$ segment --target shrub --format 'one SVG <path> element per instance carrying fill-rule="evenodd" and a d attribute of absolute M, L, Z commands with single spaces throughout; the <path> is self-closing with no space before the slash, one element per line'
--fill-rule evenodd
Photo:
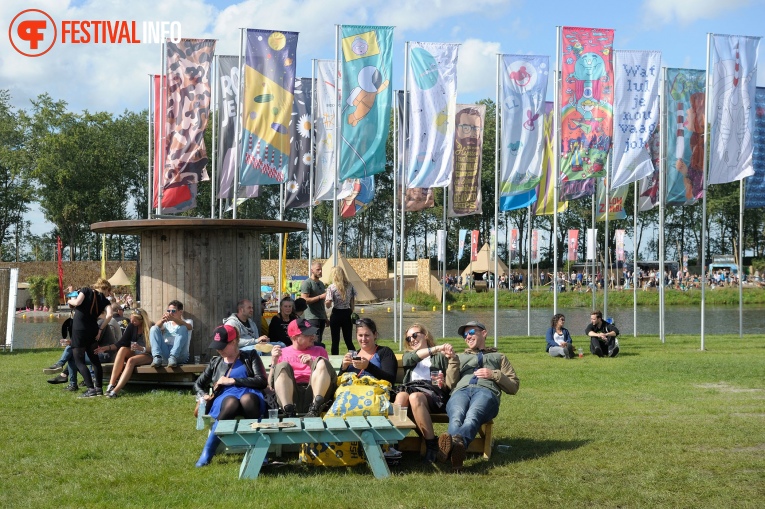
<path fill-rule="evenodd" d="M 33 303 L 33 307 L 41 306 L 45 295 L 45 278 L 42 276 L 31 276 L 26 280 L 29 285 L 28 291 Z"/>
<path fill-rule="evenodd" d="M 52 310 L 57 309 L 60 303 L 59 282 L 58 276 L 54 275 L 49 275 L 44 280 L 44 294 L 45 304 Z"/>

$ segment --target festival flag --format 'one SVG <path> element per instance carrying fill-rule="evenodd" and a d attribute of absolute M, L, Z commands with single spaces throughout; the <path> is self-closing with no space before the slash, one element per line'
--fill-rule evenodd
<path fill-rule="evenodd" d="M 611 181 L 613 189 L 636 181 L 651 174 L 654 170 L 648 147 L 649 137 L 659 124 L 659 82 L 661 63 L 661 53 L 657 51 L 624 51 L 620 50 L 615 52 L 616 67 L 615 72 L 613 158 Z"/>
<path fill-rule="evenodd" d="M 167 213 L 185 211 L 195 206 L 198 181 L 209 180 L 206 169 L 208 160 L 204 139 L 204 134 L 209 117 L 211 92 L 210 69 L 217 41 L 204 39 L 182 39 L 176 43 L 168 40 L 166 44 L 167 55 L 166 62 L 167 89 L 164 172 L 163 179 L 162 212 Z"/>
<path fill-rule="evenodd" d="M 534 262 L 538 260 L 538 256 L 539 252 L 538 253 L 539 237 L 539 230 L 533 228 L 532 232 L 531 247 L 531 261 Z"/>
<path fill-rule="evenodd" d="M 457 87 L 457 65 L 459 44 L 410 42 L 409 57 L 408 87 L 410 98 L 410 106 L 408 110 L 410 133 L 410 148 L 407 152 L 407 186 L 411 188 L 423 188 L 446 187 L 451 181 L 455 126 L 450 120 L 455 118 Z M 465 124 L 458 127 L 475 131 L 476 126 Z"/>
<path fill-rule="evenodd" d="M 478 248 L 479 236 L 479 230 L 471 230 L 471 261 L 477 261 Z"/>
<path fill-rule="evenodd" d="M 236 118 L 239 93 L 239 75 L 238 56 L 219 56 L 217 60 L 218 100 L 217 106 L 219 126 L 218 131 L 218 147 L 217 170 L 219 178 L 217 199 L 232 199 L 234 178 L 236 169 Z M 258 186 L 240 186 L 236 202 L 240 203 L 249 198 L 258 197 Z"/>
<path fill-rule="evenodd" d="M 553 117 L 552 111 L 554 106 L 553 102 L 546 102 L 545 106 L 544 125 L 545 140 L 542 164 L 543 169 L 540 181 L 536 188 L 537 200 L 534 215 L 550 215 L 554 214 L 554 205 L 553 207 L 555 179 L 553 175 L 552 163 L 554 156 L 553 150 L 554 150 L 552 135 Z M 559 198 L 558 209 L 559 213 L 566 210 L 568 203 Z"/>
<path fill-rule="evenodd" d="M 559 194 L 559 200 L 566 201 L 570 201 L 592 196 L 595 192 L 595 178 L 588 179 L 562 182 Z"/>
<path fill-rule="evenodd" d="M 567 259 L 570 261 L 576 261 L 578 257 L 577 255 L 578 251 L 579 231 L 578 229 L 568 229 L 568 252 Z"/>
<path fill-rule="evenodd" d="M 668 111 L 667 118 L 666 149 L 667 163 L 666 186 L 666 205 L 692 205 L 703 196 L 703 182 L 705 95 L 705 71 L 668 68 L 665 89 Z"/>
<path fill-rule="evenodd" d="M 483 142 L 483 131 L 486 106 L 473 104 L 475 105 L 458 105 L 454 124 L 462 126 L 455 131 L 454 142 L 454 153 L 452 179 L 449 187 L 448 214 L 450 218 L 482 213 L 482 200 L 480 183 Z"/>
<path fill-rule="evenodd" d="M 500 198 L 534 189 L 541 179 L 543 154 L 545 140 L 544 123 L 545 102 L 549 71 L 549 56 L 517 55 L 502 55 L 501 72 L 502 93 L 501 106 L 501 141 Z"/>
<path fill-rule="evenodd" d="M 605 176 L 607 154 L 610 150 L 613 131 L 613 85 L 614 80 L 613 65 L 613 29 L 604 29 L 563 27 L 562 82 L 560 99 L 561 109 L 561 175 L 563 181 Z"/>
<path fill-rule="evenodd" d="M 587 247 L 586 251 L 588 260 L 594 260 L 596 256 L 597 246 L 597 229 L 591 229 L 587 228 Z"/>
<path fill-rule="evenodd" d="M 285 182 L 290 154 L 289 127 L 294 96 L 296 56 L 298 33 L 247 29 L 244 74 L 244 91 L 242 121 L 242 157 L 240 163 L 240 184 L 245 185 L 257 185 L 280 184 Z"/>
<path fill-rule="evenodd" d="M 494 261 L 496 257 L 496 229 L 490 229 L 489 241 L 490 261 Z"/>
<path fill-rule="evenodd" d="M 515 258 L 518 251 L 519 230 L 514 228 L 510 230 L 510 262 Z"/>
<path fill-rule="evenodd" d="M 765 87 L 757 87 L 755 97 L 755 124 L 753 138 L 754 145 L 753 158 L 754 175 L 745 180 L 745 208 L 754 208 L 765 207 Z"/>
<path fill-rule="evenodd" d="M 710 94 L 711 129 L 708 174 L 707 184 L 720 184 L 740 180 L 755 174 L 752 162 L 753 147 L 754 117 L 751 112 L 755 97 L 758 54 L 760 37 L 754 37 L 723 35 L 712 35 L 713 72 Z"/>
<path fill-rule="evenodd" d="M 311 132 L 313 128 L 311 120 L 312 88 L 313 84 L 311 78 L 296 78 L 295 83 L 293 109 L 290 124 L 290 142 L 291 146 L 285 197 L 285 208 L 303 208 L 308 206 L 310 201 L 310 168 L 312 155 L 311 144 Z"/>
<path fill-rule="evenodd" d="M 437 261 L 441 262 L 445 261 L 446 251 L 446 230 L 440 229 L 437 232 Z"/>
<path fill-rule="evenodd" d="M 335 107 L 340 94 L 336 89 L 336 67 L 334 61 L 324 60 L 317 60 L 317 79 L 316 83 L 317 103 L 315 140 L 316 144 L 316 157 L 314 169 L 314 202 L 334 200 L 335 167 L 335 146 L 334 142 L 335 124 Z"/>
<path fill-rule="evenodd" d="M 338 200 L 340 200 L 341 214 L 341 218 L 350 218 L 361 212 L 374 199 L 374 176 L 357 179 L 348 179 L 344 181 L 341 188 L 338 193 Z"/>
<path fill-rule="evenodd" d="M 609 195 L 608 220 L 626 219 L 626 212 L 624 208 L 625 202 L 630 186 L 628 185 L 609 190 Z M 605 221 L 606 204 L 605 195 L 606 197 L 605 179 L 599 179 L 597 185 L 597 198 L 596 221 Z"/>
<path fill-rule="evenodd" d="M 625 229 L 617 229 L 615 232 L 616 256 L 617 261 L 624 261 L 625 259 L 624 247 Z"/>
<path fill-rule="evenodd" d="M 65 297 L 63 287 L 63 275 L 62 252 L 62 242 L 60 236 L 57 236 L 57 264 L 59 287 L 59 297 L 63 303 Z"/>
<path fill-rule="evenodd" d="M 660 122 L 649 138 L 648 147 L 654 171 L 640 181 L 639 188 L 639 203 L 638 201 L 639 211 L 646 211 L 658 206 L 659 188 L 660 150 L 661 137 L 660 126 Z"/>
<path fill-rule="evenodd" d="M 458 235 L 458 261 L 462 258 L 464 251 L 465 243 L 465 239 L 468 233 L 468 229 L 460 229 Z"/>
<path fill-rule="evenodd" d="M 501 196 L 500 201 L 499 210 L 504 211 L 510 211 L 525 208 L 534 204 L 537 200 L 537 193 L 536 189 L 531 189 L 529 190 L 520 192 L 520 193 Z"/>
<path fill-rule="evenodd" d="M 409 122 L 406 122 L 404 116 L 404 91 L 397 91 L 396 96 L 399 131 L 398 140 L 398 165 L 397 172 L 399 185 L 397 187 L 398 196 L 402 196 L 402 190 L 403 174 L 402 170 L 404 166 L 403 153 L 410 151 L 409 138 Z M 435 206 L 434 194 L 432 188 L 414 187 L 407 187 L 404 199 L 404 208 L 405 212 L 413 212 L 431 208 Z"/>
<path fill-rule="evenodd" d="M 366 177 L 385 171 L 386 162 L 385 146 L 388 135 L 392 100 L 391 90 L 393 27 L 344 25 L 340 27 L 341 33 L 341 88 L 342 95 L 340 123 L 340 149 L 339 180 Z"/>

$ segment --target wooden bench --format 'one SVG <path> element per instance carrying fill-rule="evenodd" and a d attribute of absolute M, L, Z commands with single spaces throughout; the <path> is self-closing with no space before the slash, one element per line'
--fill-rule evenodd
<path fill-rule="evenodd" d="M 129 383 L 138 383 L 162 385 L 162 384 L 173 385 L 182 385 L 191 386 L 205 369 L 208 364 L 184 364 L 174 368 L 166 367 L 161 367 L 155 368 L 148 365 L 139 366 L 135 368 Z M 113 363 L 102 364 L 105 380 L 111 374 L 113 367 Z"/>
<path fill-rule="evenodd" d="M 329 442 L 360 442 L 364 449 L 368 463 L 376 479 L 390 477 L 390 471 L 380 446 L 384 444 L 394 444 L 405 437 L 415 425 L 410 420 L 394 422 L 383 416 L 370 416 L 368 417 L 328 418 L 324 420 L 320 418 L 285 418 L 282 422 L 294 424 L 294 427 L 277 428 L 278 419 L 262 419 L 261 421 L 245 419 L 220 421 L 216 427 L 215 432 L 226 446 L 234 450 L 247 448 L 238 474 L 240 479 L 256 479 L 260 471 L 269 449 L 273 445 L 280 445 Z M 275 427 L 253 429 L 252 424 L 266 425 L 270 424 Z"/>

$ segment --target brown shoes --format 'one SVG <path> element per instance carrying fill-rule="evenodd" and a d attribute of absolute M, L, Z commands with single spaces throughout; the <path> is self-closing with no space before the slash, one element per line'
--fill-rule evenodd
<path fill-rule="evenodd" d="M 438 447 L 437 460 L 442 463 L 448 460 L 452 451 L 452 437 L 448 433 L 444 433 L 439 436 L 438 441 Z"/>
<path fill-rule="evenodd" d="M 466 455 L 466 448 L 462 436 L 458 435 L 454 435 L 451 439 L 451 460 L 452 466 L 455 472 L 461 471 Z"/>

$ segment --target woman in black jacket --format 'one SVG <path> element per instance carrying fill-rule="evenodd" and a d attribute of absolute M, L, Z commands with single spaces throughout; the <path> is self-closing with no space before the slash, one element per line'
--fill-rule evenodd
<path fill-rule="evenodd" d="M 257 419 L 266 412 L 266 405 L 262 392 L 267 386 L 267 377 L 265 368 L 257 352 L 253 351 L 240 352 L 238 329 L 227 324 L 214 329 L 214 338 L 209 348 L 220 351 L 220 356 L 213 357 L 207 367 L 194 384 L 194 389 L 199 398 L 203 399 L 204 404 L 200 405 L 199 411 L 216 419 L 196 466 L 201 467 L 209 464 L 220 441 L 214 431 L 219 420 L 230 419 L 242 414 L 246 419 Z M 212 389 L 212 394 L 208 394 L 208 389 Z"/>

